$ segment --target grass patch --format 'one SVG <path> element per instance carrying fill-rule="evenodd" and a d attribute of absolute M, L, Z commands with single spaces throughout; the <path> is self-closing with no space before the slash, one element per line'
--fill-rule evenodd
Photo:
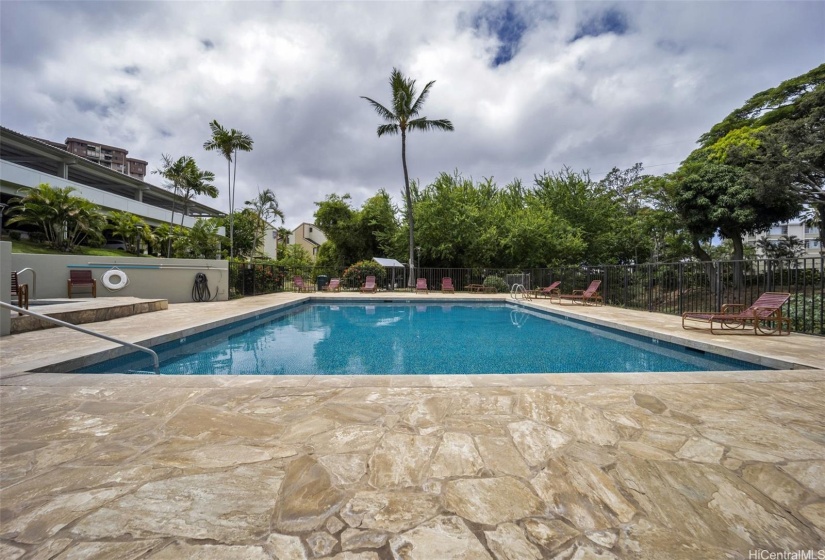
<path fill-rule="evenodd" d="M 76 251 L 68 252 L 57 251 L 45 245 L 24 240 L 11 240 L 7 237 L 3 236 L 2 241 L 11 241 L 12 245 L 12 253 L 45 254 L 74 255 L 99 256 L 120 257 L 149 257 L 149 255 L 137 255 L 120 250 L 107 249 L 103 248 L 94 248 L 83 246 L 78 247 Z"/>

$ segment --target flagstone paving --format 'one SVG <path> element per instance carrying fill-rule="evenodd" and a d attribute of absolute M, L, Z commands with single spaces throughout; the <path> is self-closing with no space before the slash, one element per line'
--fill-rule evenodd
<path fill-rule="evenodd" d="M 338 377 L 171 377 L 40 373 L 4 376 L 0 384 L 0 558 L 211 559 L 465 560 L 750 558 L 753 551 L 825 551 L 825 377 L 820 369 L 680 374 Z M 812 346 L 801 359 L 815 361 L 821 351 Z"/>

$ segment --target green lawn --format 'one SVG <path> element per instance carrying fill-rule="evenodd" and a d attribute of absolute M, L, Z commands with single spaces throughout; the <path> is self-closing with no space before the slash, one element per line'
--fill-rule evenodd
<path fill-rule="evenodd" d="M 70 253 L 60 252 L 46 246 L 47 245 L 21 240 L 11 240 L 7 237 L 3 236 L 2 241 L 11 241 L 12 245 L 12 253 L 49 254 L 59 254 L 66 255 L 70 254 L 79 255 L 97 256 L 130 257 L 145 257 L 149 255 L 134 255 L 121 250 L 116 250 L 100 248 L 93 248 L 82 246 L 77 248 L 77 250 Z"/>

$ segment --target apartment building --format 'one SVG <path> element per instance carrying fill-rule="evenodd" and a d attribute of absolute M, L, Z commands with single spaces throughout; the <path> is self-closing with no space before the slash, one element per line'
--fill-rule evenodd
<path fill-rule="evenodd" d="M 128 151 L 122 148 L 101 144 L 86 140 L 70 137 L 65 140 L 65 149 L 69 152 L 124 174 L 141 180 L 145 179 L 147 161 L 127 157 Z"/>
<path fill-rule="evenodd" d="M 757 241 L 765 237 L 772 242 L 777 242 L 785 236 L 789 237 L 794 236 L 802 242 L 805 250 L 803 257 L 819 257 L 821 248 L 819 237 L 819 232 L 818 228 L 807 225 L 802 221 L 792 221 L 787 223 L 774 224 L 768 232 L 755 235 L 746 235 L 744 239 L 745 244 L 755 247 L 759 256 L 764 256 L 761 248 L 757 245 Z"/>

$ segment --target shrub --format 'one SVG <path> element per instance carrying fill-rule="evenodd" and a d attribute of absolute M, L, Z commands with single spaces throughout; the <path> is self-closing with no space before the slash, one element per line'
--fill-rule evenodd
<path fill-rule="evenodd" d="M 14 241 L 20 241 L 22 236 L 21 232 L 17 230 L 10 230 L 8 234 L 10 239 Z"/>
<path fill-rule="evenodd" d="M 486 277 L 483 281 L 483 285 L 486 287 L 494 287 L 496 290 L 496 292 L 505 293 L 509 291 L 507 284 L 501 277 L 492 275 Z"/>
<path fill-rule="evenodd" d="M 801 294 L 797 294 L 791 297 L 789 308 L 789 316 L 791 320 L 792 330 L 797 332 L 820 335 L 825 334 L 823 331 L 822 302 L 823 296 L 817 295 L 809 297 Z"/>
<path fill-rule="evenodd" d="M 380 284 L 382 284 L 386 275 L 386 269 L 374 261 L 369 260 L 365 260 L 356 263 L 347 268 L 344 272 L 342 278 L 343 282 L 348 286 L 361 286 L 364 282 L 367 276 L 376 276 L 376 281 Z"/>

